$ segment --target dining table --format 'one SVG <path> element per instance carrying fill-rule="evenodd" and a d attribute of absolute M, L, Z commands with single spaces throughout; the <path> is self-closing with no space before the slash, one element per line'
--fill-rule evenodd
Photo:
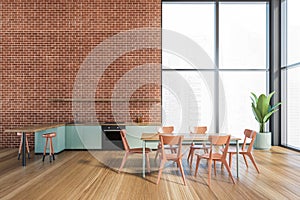
<path fill-rule="evenodd" d="M 184 145 L 186 143 L 192 143 L 190 142 L 199 143 L 207 142 L 210 140 L 208 140 L 210 135 L 217 135 L 221 136 L 225 135 L 229 135 L 230 134 L 222 133 L 208 133 L 204 134 L 186 133 L 172 133 L 172 135 L 182 135 L 184 136 L 183 141 Z M 142 156 L 142 175 L 144 179 L 145 177 L 145 171 L 146 157 L 145 150 L 147 146 L 147 143 L 155 143 L 159 142 L 159 134 L 161 133 L 142 133 L 141 137 L 142 143 L 142 147 L 143 151 Z M 231 141 L 235 142 L 237 154 L 236 155 L 236 176 L 238 179 L 239 175 L 239 164 L 238 160 L 239 150 L 239 140 L 241 140 L 241 137 L 231 135 L 230 141 Z"/>

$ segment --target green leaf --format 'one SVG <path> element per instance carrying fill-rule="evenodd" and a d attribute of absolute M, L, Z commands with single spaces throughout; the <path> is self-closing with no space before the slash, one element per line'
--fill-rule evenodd
<path fill-rule="evenodd" d="M 252 101 L 253 104 L 256 104 L 256 101 L 251 97 L 250 97 Z"/>
<path fill-rule="evenodd" d="M 258 99 L 256 95 L 252 92 L 251 93 L 255 100 L 255 104 L 258 100 Z"/>
<path fill-rule="evenodd" d="M 279 103 L 278 103 L 271 108 L 271 111 L 278 107 L 278 106 L 282 104 L 280 101 Z"/>
<path fill-rule="evenodd" d="M 265 102 L 269 105 L 270 105 L 270 101 L 275 92 L 274 90 L 273 92 L 269 94 L 267 98 L 267 102 Z"/>
<path fill-rule="evenodd" d="M 258 99 L 257 105 L 257 109 L 260 111 L 262 118 L 268 113 L 268 109 L 269 105 L 267 102 L 267 98 L 266 95 L 262 94 L 261 94 Z"/>
<path fill-rule="evenodd" d="M 252 104 L 252 110 L 254 114 L 256 120 L 260 123 L 262 122 L 262 117 L 260 111 L 255 107 L 253 103 Z"/>
<path fill-rule="evenodd" d="M 268 121 L 272 114 L 279 110 L 280 109 L 275 109 L 277 110 L 274 110 L 270 112 L 265 116 L 264 115 L 263 122 L 266 123 Z"/>

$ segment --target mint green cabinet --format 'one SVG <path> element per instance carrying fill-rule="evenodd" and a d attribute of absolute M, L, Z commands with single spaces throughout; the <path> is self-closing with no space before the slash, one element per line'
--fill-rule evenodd
<path fill-rule="evenodd" d="M 66 126 L 66 149 L 100 149 L 102 148 L 101 135 L 101 126 L 87 126 L 76 125 L 72 126 Z"/>
<path fill-rule="evenodd" d="M 84 145 L 83 144 L 80 136 L 79 133 L 78 128 L 77 130 L 76 126 L 71 126 L 67 125 L 66 128 L 66 149 L 83 149 Z"/>
<path fill-rule="evenodd" d="M 57 134 L 55 138 L 53 138 L 53 144 L 55 153 L 61 152 L 66 149 L 102 149 L 102 133 L 101 126 L 76 125 L 65 125 L 67 126 L 62 126 L 41 131 L 35 133 L 35 153 L 43 153 L 45 143 L 45 139 L 41 135 L 45 133 L 56 132 Z M 135 148 L 142 147 L 142 141 L 140 140 L 142 133 L 155 133 L 157 130 L 156 126 L 126 126 L 127 134 L 127 139 L 129 144 L 131 148 Z M 155 143 L 147 143 L 147 147 L 153 148 L 157 148 L 157 142 Z M 46 151 L 49 152 L 49 147 Z"/>
<path fill-rule="evenodd" d="M 54 152 L 57 153 L 63 151 L 65 148 L 65 126 L 61 126 L 59 127 L 53 128 L 41 131 L 35 132 L 35 153 L 43 153 L 46 139 L 41 136 L 46 133 L 56 132 L 56 138 L 55 136 L 52 140 L 53 142 Z M 49 142 L 48 145 L 47 151 L 49 154 Z"/>
<path fill-rule="evenodd" d="M 141 138 L 142 133 L 156 133 L 157 131 L 157 126 L 126 126 L 127 135 L 127 139 L 130 147 L 133 148 L 137 148 L 142 147 L 142 142 L 140 138 Z M 147 143 L 147 147 L 152 148 L 157 148 L 157 143 Z"/>

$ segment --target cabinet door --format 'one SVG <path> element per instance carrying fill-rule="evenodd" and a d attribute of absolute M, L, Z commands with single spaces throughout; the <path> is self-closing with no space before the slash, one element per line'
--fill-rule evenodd
<path fill-rule="evenodd" d="M 82 132 L 82 126 L 66 126 L 66 149 L 84 149 L 84 144 L 83 146 L 82 138 L 80 132 Z"/>
<path fill-rule="evenodd" d="M 157 126 L 126 126 L 127 135 L 127 139 L 130 147 L 133 148 L 138 148 L 142 147 L 142 142 L 140 138 L 141 138 L 142 133 L 153 133 L 157 132 Z M 147 143 L 147 147 L 152 148 L 157 148 L 158 141 L 153 143 Z"/>
<path fill-rule="evenodd" d="M 84 125 L 83 130 L 80 134 L 85 149 L 100 149 L 102 148 L 101 135 L 101 126 L 85 126 Z"/>
<path fill-rule="evenodd" d="M 66 133 L 66 148 L 69 149 L 100 149 L 102 148 L 101 137 L 101 126 L 82 126 L 79 125 L 75 126 L 67 126 Z"/>

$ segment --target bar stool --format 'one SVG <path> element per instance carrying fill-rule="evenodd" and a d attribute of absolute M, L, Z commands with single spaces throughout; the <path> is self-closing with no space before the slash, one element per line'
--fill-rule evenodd
<path fill-rule="evenodd" d="M 52 140 L 53 137 L 56 137 L 56 132 L 51 132 L 53 133 L 47 133 L 42 135 L 43 138 L 46 138 L 46 142 L 44 148 L 43 158 L 42 161 L 44 162 L 45 157 L 46 155 L 46 151 L 48 144 L 48 139 L 50 140 L 49 149 L 49 156 L 50 162 L 52 161 L 51 158 L 52 156 L 54 161 L 55 159 L 54 154 L 54 150 Z"/>
<path fill-rule="evenodd" d="M 17 136 L 20 136 L 20 140 L 21 138 L 20 142 L 18 154 L 18 159 L 19 161 L 22 149 L 23 137 L 23 133 L 19 132 L 18 131 Z M 28 159 L 30 159 L 30 152 L 29 147 L 28 140 L 27 136 L 29 136 L 29 134 L 25 134 L 26 141 L 25 139 L 28 156 Z"/>

